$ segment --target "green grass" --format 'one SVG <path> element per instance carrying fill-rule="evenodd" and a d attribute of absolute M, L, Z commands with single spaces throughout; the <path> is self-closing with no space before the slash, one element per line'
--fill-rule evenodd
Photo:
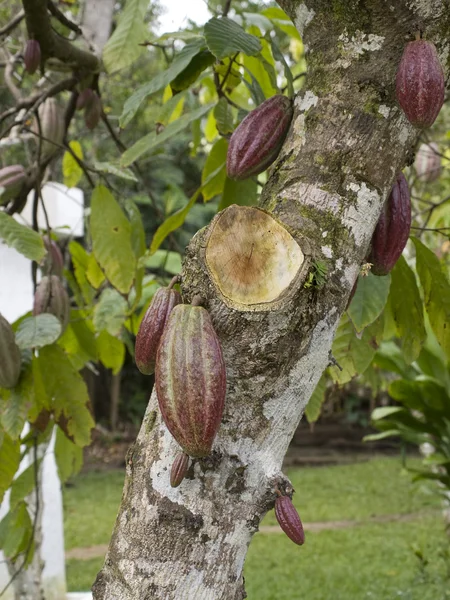
<path fill-rule="evenodd" d="M 399 459 L 377 458 L 368 462 L 339 466 L 289 469 L 288 474 L 296 490 L 294 501 L 305 523 L 317 521 L 350 520 L 363 521 L 360 526 L 344 529 L 323 531 L 319 533 L 307 532 L 307 542 L 302 548 L 296 546 L 283 534 L 257 533 L 252 542 L 245 567 L 246 586 L 249 600 L 401 600 L 450 600 L 450 548 L 439 513 L 440 500 L 433 485 L 428 482 L 412 483 L 410 474 L 403 470 Z M 75 479 L 73 487 L 66 488 L 64 494 L 66 548 L 108 543 L 121 497 L 124 475 L 121 471 L 83 474 Z M 70 591 L 90 589 L 103 562 L 103 558 L 86 561 L 68 560 L 67 574 Z M 419 513 L 412 521 L 375 524 L 368 521 L 372 516 Z M 272 510 L 263 521 L 263 525 L 276 524 Z M 415 552 L 424 557 L 421 561 Z"/>

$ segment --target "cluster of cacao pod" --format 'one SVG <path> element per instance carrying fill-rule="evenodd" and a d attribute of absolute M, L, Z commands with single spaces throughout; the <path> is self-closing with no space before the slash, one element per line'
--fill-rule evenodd
<path fill-rule="evenodd" d="M 97 126 L 102 114 L 102 102 L 96 91 L 95 91 L 90 88 L 86 88 L 81 91 L 77 99 L 76 106 L 77 110 L 84 110 L 84 118 L 87 128 L 91 130 Z"/>
<path fill-rule="evenodd" d="M 14 164 L 0 169 L 0 205 L 6 204 L 17 196 L 21 190 L 26 178 L 26 172 L 24 167 L 19 164 Z"/>
<path fill-rule="evenodd" d="M 175 277 L 167 288 L 161 288 L 155 295 L 142 321 L 136 338 L 135 357 L 138 368 L 145 374 L 151 374 L 155 369 L 155 384 L 159 407 L 164 421 L 169 431 L 184 451 L 175 458 L 171 474 L 171 484 L 174 488 L 182 482 L 189 465 L 189 457 L 201 458 L 211 453 L 212 445 L 222 419 L 226 390 L 226 371 L 220 341 L 215 331 L 208 311 L 200 305 L 200 300 L 196 297 L 191 304 L 183 304 L 181 295 L 172 287 L 179 279 Z"/>
<path fill-rule="evenodd" d="M 0 314 L 0 388 L 11 388 L 15 387 L 20 377 L 21 363 L 21 357 L 19 348 L 16 343 L 14 332 L 9 322 Z"/>

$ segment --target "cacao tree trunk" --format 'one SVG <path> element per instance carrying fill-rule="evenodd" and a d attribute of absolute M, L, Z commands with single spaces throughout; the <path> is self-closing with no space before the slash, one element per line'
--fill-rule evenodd
<path fill-rule="evenodd" d="M 181 486 L 173 490 L 169 485 L 170 467 L 179 449 L 160 419 L 155 392 L 151 397 L 138 438 L 129 451 L 123 498 L 105 562 L 93 587 L 95 600 L 135 600 L 154 599 L 239 600 L 246 597 L 242 573 L 248 546 L 264 514 L 274 506 L 276 488 L 287 490 L 289 482 L 281 471 L 282 460 L 308 400 L 328 362 L 334 332 L 367 251 L 380 211 L 398 172 L 409 162 L 420 132 L 409 124 L 395 101 L 394 77 L 405 43 L 413 38 L 418 27 L 435 43 L 447 77 L 448 71 L 450 12 L 444 0 L 355 1 L 287 0 L 279 2 L 295 23 L 307 47 L 308 75 L 303 91 L 295 99 L 295 115 L 281 154 L 263 191 L 260 206 L 282 223 L 301 247 L 306 259 L 300 274 L 276 301 L 256 306 L 235 306 L 222 296 L 211 278 L 205 247 L 218 219 L 195 236 L 188 249 L 183 271 L 183 294 L 189 302 L 196 293 L 204 298 L 223 346 L 228 382 L 224 416 L 211 456 L 195 460 Z M 323 287 L 303 285 L 316 260 L 325 262 L 329 270 Z"/>
<path fill-rule="evenodd" d="M 83 34 L 92 46 L 95 53 L 100 56 L 103 49 L 111 33 L 112 23 L 115 1 L 113 0 L 85 0 L 82 21 Z"/>

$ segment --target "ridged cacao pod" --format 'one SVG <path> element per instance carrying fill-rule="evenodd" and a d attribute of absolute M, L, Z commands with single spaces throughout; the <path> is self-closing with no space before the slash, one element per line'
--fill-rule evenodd
<path fill-rule="evenodd" d="M 442 169 L 441 164 L 441 159 L 438 146 L 434 141 L 428 144 L 421 144 L 415 158 L 414 165 L 418 177 L 421 181 L 429 183 L 439 178 Z"/>
<path fill-rule="evenodd" d="M 305 541 L 305 537 L 302 523 L 300 517 L 293 504 L 289 496 L 278 496 L 275 502 L 275 512 L 276 518 L 281 528 L 293 542 L 299 545 L 303 545 Z"/>
<path fill-rule="evenodd" d="M 227 173 L 230 178 L 241 180 L 260 173 L 270 166 L 278 156 L 289 129 L 293 114 L 292 100 L 282 95 L 277 95 L 264 102 L 248 114 L 239 125 L 231 136 L 227 154 Z"/>
<path fill-rule="evenodd" d="M 182 303 L 182 299 L 180 293 L 174 289 L 164 288 L 160 288 L 154 295 L 151 303 L 140 325 L 138 333 L 136 337 L 135 352 L 135 359 L 138 369 L 144 374 L 149 375 L 153 373 L 155 368 L 157 352 L 163 331 L 172 309 L 177 305 Z"/>
<path fill-rule="evenodd" d="M 84 117 L 87 128 L 91 130 L 96 127 L 101 117 L 102 111 L 102 104 L 101 100 L 97 94 L 94 91 L 91 101 L 86 105 Z"/>
<path fill-rule="evenodd" d="M 41 51 L 39 42 L 33 39 L 28 40 L 25 48 L 24 57 L 24 62 L 26 70 L 30 74 L 34 74 L 40 65 L 41 59 Z"/>
<path fill-rule="evenodd" d="M 49 141 L 42 141 L 41 152 L 41 159 L 47 159 L 59 150 L 59 146 L 63 143 L 65 128 L 64 115 L 62 110 L 54 98 L 47 98 L 44 103 L 40 105 L 38 111 L 41 127 L 41 132 L 44 139 Z M 39 126 L 36 119 L 32 127 L 35 133 L 39 134 Z"/>
<path fill-rule="evenodd" d="M 19 379 L 21 366 L 21 360 L 20 351 L 16 343 L 14 332 L 9 322 L 0 314 L 0 388 L 13 388 L 17 383 Z"/>
<path fill-rule="evenodd" d="M 61 276 L 63 271 L 64 265 L 64 259 L 61 251 L 57 243 L 46 235 L 43 239 L 45 247 L 47 251 L 47 256 L 46 256 L 42 265 L 42 271 L 47 275 L 55 275 L 59 277 Z"/>
<path fill-rule="evenodd" d="M 399 103 L 409 121 L 417 127 L 422 128 L 430 127 L 434 122 L 444 102 L 444 74 L 434 44 L 424 40 L 415 40 L 406 45 L 396 74 L 396 95 Z"/>
<path fill-rule="evenodd" d="M 90 88 L 86 88 L 79 93 L 76 104 L 76 108 L 77 110 L 81 110 L 91 103 L 94 95 L 94 91 Z"/>
<path fill-rule="evenodd" d="M 189 457 L 186 453 L 182 452 L 177 455 L 174 461 L 171 470 L 170 479 L 170 483 L 171 487 L 178 487 L 183 480 L 187 472 L 189 465 Z"/>
<path fill-rule="evenodd" d="M 48 313 L 52 314 L 58 318 L 62 325 L 63 331 L 69 322 L 70 312 L 70 303 L 68 295 L 64 288 L 61 280 L 55 275 L 44 276 L 37 287 L 34 298 L 33 315 L 36 316 L 43 313 Z"/>
<path fill-rule="evenodd" d="M 11 165 L 0 169 L 0 188 L 4 188 L 3 192 L 0 193 L 0 205 L 5 204 L 19 194 L 26 177 L 26 173 L 24 167 L 19 164 Z"/>
<path fill-rule="evenodd" d="M 172 310 L 163 333 L 157 355 L 155 378 L 158 401 L 163 418 L 170 432 L 184 451 L 192 457 L 203 457 L 210 454 L 213 442 L 221 421 L 226 393 L 226 371 L 219 339 L 215 332 L 208 312 L 203 307 L 180 304 Z"/>
<path fill-rule="evenodd" d="M 411 207 L 410 194 L 408 184 L 403 174 L 399 173 L 397 176 L 396 181 L 386 202 L 374 232 L 371 245 L 371 251 L 368 260 L 372 265 L 371 272 L 375 275 L 383 276 L 389 273 L 401 255 L 409 237 L 411 224 Z"/>

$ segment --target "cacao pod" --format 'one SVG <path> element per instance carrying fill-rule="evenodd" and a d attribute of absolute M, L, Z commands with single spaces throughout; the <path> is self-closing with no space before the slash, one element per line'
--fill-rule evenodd
<path fill-rule="evenodd" d="M 2 192 L 0 189 L 0 205 L 8 203 L 12 199 L 17 196 L 21 189 L 26 177 L 26 173 L 24 167 L 19 164 L 11 165 L 0 169 L 0 188 L 4 188 Z"/>
<path fill-rule="evenodd" d="M 69 322 L 70 312 L 70 303 L 68 295 L 59 277 L 51 275 L 42 278 L 36 289 L 34 300 L 33 315 L 36 316 L 43 313 L 48 313 L 52 314 L 58 318 L 62 325 L 63 331 Z"/>
<path fill-rule="evenodd" d="M 160 288 L 154 295 L 151 303 L 141 323 L 136 337 L 135 352 L 135 359 L 138 369 L 144 374 L 149 375 L 154 372 L 158 347 L 167 321 L 172 310 L 176 305 L 181 304 L 182 300 L 180 293 L 174 289 L 166 288 Z"/>
<path fill-rule="evenodd" d="M 13 388 L 17 383 L 19 379 L 21 366 L 21 360 L 20 351 L 16 343 L 14 332 L 9 322 L 0 314 L 0 388 Z"/>
<path fill-rule="evenodd" d="M 155 377 L 156 390 L 160 409 L 164 420 L 169 430 L 184 452 L 193 457 L 203 457 L 210 454 L 213 442 L 221 421 L 226 393 L 226 371 L 220 343 L 207 310 L 199 306 L 179 304 L 173 308 L 163 332 L 157 354 Z"/>
<path fill-rule="evenodd" d="M 396 181 L 386 202 L 374 232 L 371 244 L 371 251 L 368 260 L 372 265 L 371 271 L 375 275 L 383 276 L 389 273 L 401 255 L 409 237 L 411 224 L 411 207 L 410 194 L 408 184 L 403 174 L 399 173 L 397 176 Z"/>
<path fill-rule="evenodd" d="M 64 265 L 64 259 L 61 251 L 57 243 L 52 239 L 45 235 L 43 239 L 45 247 L 47 251 L 47 255 L 44 260 L 42 267 L 43 272 L 47 275 L 55 275 L 59 277 L 61 276 L 63 271 Z"/>
<path fill-rule="evenodd" d="M 441 159 L 438 146 L 434 141 L 428 144 L 421 144 L 415 158 L 414 165 L 418 178 L 422 181 L 429 183 L 438 179 L 441 173 Z"/>
<path fill-rule="evenodd" d="M 86 88 L 79 93 L 76 104 L 76 108 L 77 110 L 81 110 L 91 103 L 94 95 L 94 91 L 90 88 Z"/>
<path fill-rule="evenodd" d="M 294 506 L 290 497 L 288 496 L 278 496 L 275 502 L 275 512 L 276 518 L 281 528 L 293 542 L 299 545 L 303 545 L 305 541 L 305 537 L 302 523 L 299 515 Z"/>
<path fill-rule="evenodd" d="M 278 156 L 289 129 L 293 114 L 292 100 L 282 95 L 277 95 L 265 101 L 246 116 L 231 136 L 227 154 L 227 173 L 230 178 L 241 180 L 260 173 L 270 166 Z"/>
<path fill-rule="evenodd" d="M 64 114 L 54 98 L 48 98 L 38 107 L 38 112 L 41 128 L 41 132 L 43 139 L 41 147 L 41 159 L 44 160 L 49 158 L 59 150 L 59 146 L 63 143 L 65 128 Z M 36 119 L 33 125 L 33 131 L 39 135 L 39 126 Z"/>
<path fill-rule="evenodd" d="M 186 474 L 189 466 L 189 456 L 183 452 L 182 452 L 177 455 L 174 461 L 171 470 L 170 479 L 170 483 L 171 487 L 177 487 L 180 485 Z"/>
<path fill-rule="evenodd" d="M 41 51 L 39 42 L 33 39 L 28 40 L 25 48 L 24 57 L 24 62 L 26 70 L 30 74 L 34 74 L 40 65 L 41 59 Z"/>
<path fill-rule="evenodd" d="M 87 128 L 91 130 L 96 127 L 101 117 L 102 113 L 102 103 L 99 97 L 95 91 L 93 94 L 91 101 L 86 105 L 84 117 Z"/>
<path fill-rule="evenodd" d="M 421 128 L 430 127 L 434 122 L 444 102 L 444 74 L 434 44 L 431 42 L 419 39 L 408 43 L 405 48 L 396 74 L 396 93 L 397 99 L 408 120 L 417 127 Z"/>

